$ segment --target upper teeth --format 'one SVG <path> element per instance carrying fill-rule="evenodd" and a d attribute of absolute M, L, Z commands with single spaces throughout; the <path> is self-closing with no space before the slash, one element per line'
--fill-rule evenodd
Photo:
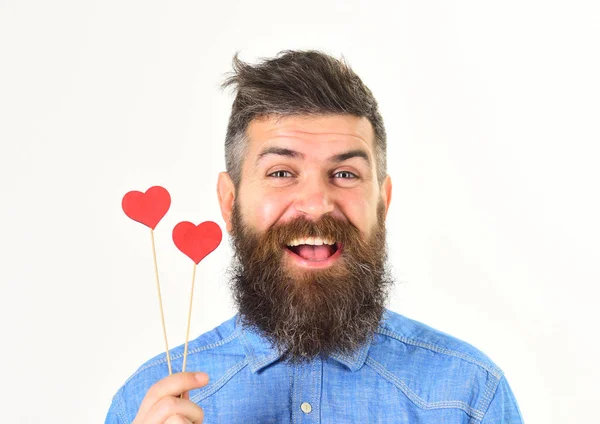
<path fill-rule="evenodd" d="M 335 241 L 328 239 L 324 239 L 316 237 L 308 237 L 306 238 L 299 238 L 292 240 L 289 244 L 288 242 L 288 246 L 297 246 L 302 244 L 313 245 L 322 245 L 324 244 L 331 245 L 335 244 Z"/>

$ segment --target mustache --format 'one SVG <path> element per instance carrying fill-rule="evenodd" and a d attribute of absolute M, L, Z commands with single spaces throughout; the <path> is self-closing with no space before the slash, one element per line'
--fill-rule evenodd
<path fill-rule="evenodd" d="M 261 259 L 271 257 L 276 252 L 282 255 L 283 250 L 292 240 L 300 238 L 312 237 L 333 240 L 338 247 L 343 245 L 347 248 L 361 249 L 365 247 L 365 243 L 360 233 L 360 230 L 349 222 L 334 217 L 330 215 L 323 215 L 317 220 L 312 220 L 303 216 L 294 219 L 283 223 L 277 223 L 268 228 L 262 235 L 252 234 L 249 228 L 246 227 L 238 229 L 242 232 L 241 237 L 245 239 L 249 237 L 253 237 L 260 241 L 255 247 L 253 257 Z"/>

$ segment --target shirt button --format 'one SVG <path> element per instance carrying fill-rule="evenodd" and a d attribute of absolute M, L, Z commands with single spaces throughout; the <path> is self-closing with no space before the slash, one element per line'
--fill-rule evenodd
<path fill-rule="evenodd" d="M 312 407 L 309 403 L 305 402 L 303 402 L 300 407 L 303 412 L 307 414 L 311 412 L 312 411 Z"/>

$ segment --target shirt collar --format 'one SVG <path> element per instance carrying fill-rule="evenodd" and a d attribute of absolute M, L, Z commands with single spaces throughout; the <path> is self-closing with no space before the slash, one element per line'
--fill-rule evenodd
<path fill-rule="evenodd" d="M 254 374 L 276 361 L 281 357 L 281 353 L 263 336 L 259 332 L 255 327 L 242 326 L 241 316 L 236 316 L 236 328 L 240 333 L 240 338 L 250 369 Z M 359 370 L 363 365 L 366 359 L 372 341 L 368 341 L 358 349 L 354 351 L 351 355 L 335 354 L 330 355 L 330 358 L 344 365 L 353 372 Z"/>

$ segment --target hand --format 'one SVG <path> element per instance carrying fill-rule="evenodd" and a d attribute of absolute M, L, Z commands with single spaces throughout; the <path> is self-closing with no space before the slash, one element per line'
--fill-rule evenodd
<path fill-rule="evenodd" d="M 132 424 L 201 424 L 203 421 L 203 410 L 197 405 L 189 400 L 189 390 L 202 387 L 207 384 L 209 379 L 206 373 L 183 372 L 174 374 L 164 378 L 151 386 L 141 403 L 139 410 Z M 179 398 L 180 393 L 184 393 L 183 398 Z"/>

